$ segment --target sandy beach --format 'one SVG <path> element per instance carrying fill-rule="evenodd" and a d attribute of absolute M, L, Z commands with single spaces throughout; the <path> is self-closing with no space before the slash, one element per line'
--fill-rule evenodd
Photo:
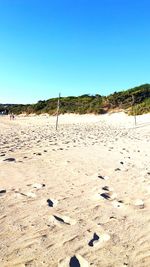
<path fill-rule="evenodd" d="M 11 122 L 7 116 L 0 116 L 0 255 L 0 267 L 7 267 L 70 267 L 126 267 L 150 267 L 150 114 L 137 116 L 137 124 L 135 128 L 134 117 L 121 113 L 101 115 L 60 115 L 58 131 L 55 130 L 56 117 L 47 115 L 37 116 L 19 116 Z"/>

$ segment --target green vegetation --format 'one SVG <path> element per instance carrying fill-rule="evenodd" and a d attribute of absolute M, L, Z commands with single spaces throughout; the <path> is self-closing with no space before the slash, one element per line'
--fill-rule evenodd
<path fill-rule="evenodd" d="M 145 99 L 142 103 L 136 105 L 130 110 L 129 114 L 132 115 L 136 114 L 137 115 L 141 115 L 145 113 L 150 113 L 150 98 L 147 98 L 149 99 Z"/>
<path fill-rule="evenodd" d="M 68 113 L 72 113 L 85 114 L 90 113 L 99 114 L 103 114 L 109 111 L 114 111 L 119 109 L 123 109 L 128 112 L 129 115 L 137 114 L 137 115 L 150 112 L 150 84 L 146 84 L 124 91 L 116 92 L 108 96 L 102 96 L 98 94 L 94 95 L 85 94 L 77 97 L 71 96 L 65 97 L 61 97 L 60 102 L 60 114 Z M 39 101 L 35 104 L 21 105 L 23 104 L 14 104 L 4 105 L 0 104 L 0 110 L 6 110 L 10 112 L 10 113 L 19 114 L 23 113 L 30 114 L 34 113 L 37 114 L 47 113 L 51 115 L 55 115 L 57 107 L 57 98 L 54 98 L 42 101 Z"/>
<path fill-rule="evenodd" d="M 116 92 L 108 97 L 108 99 L 113 108 L 116 107 L 124 108 L 125 109 L 131 107 L 133 103 L 133 96 L 134 98 L 134 105 L 142 103 L 144 100 L 150 97 L 150 84 L 145 84 L 138 87 L 133 88 L 125 91 L 123 91 L 116 93 Z"/>

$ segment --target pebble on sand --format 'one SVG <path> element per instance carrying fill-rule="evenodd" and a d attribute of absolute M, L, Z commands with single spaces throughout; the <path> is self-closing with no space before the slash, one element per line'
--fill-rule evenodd
<path fill-rule="evenodd" d="M 134 203 L 134 204 L 137 208 L 142 209 L 144 208 L 144 201 L 140 199 L 137 199 Z"/>

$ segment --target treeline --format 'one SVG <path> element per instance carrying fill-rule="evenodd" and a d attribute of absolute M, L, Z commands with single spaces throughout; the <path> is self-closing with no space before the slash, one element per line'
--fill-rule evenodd
<path fill-rule="evenodd" d="M 99 114 L 103 114 L 113 110 L 123 109 L 130 114 L 141 114 L 150 112 L 150 84 L 146 84 L 127 90 L 118 92 L 114 92 L 114 93 L 108 96 L 102 96 L 98 94 L 92 95 L 87 94 L 76 97 L 75 96 L 63 97 L 60 98 L 60 114 L 68 113 L 72 113 L 85 114 L 90 113 Z M 33 114 L 31 113 L 38 114 L 47 113 L 50 115 L 56 115 L 57 104 L 58 98 L 53 98 L 43 101 L 39 101 L 35 104 L 27 104 L 29 105 L 18 104 L 0 105 L 0 112 L 3 110 L 7 110 L 7 112 L 17 114 L 25 113 L 28 114 Z"/>
<path fill-rule="evenodd" d="M 145 113 L 149 113 L 150 111 L 150 84 L 146 84 L 136 87 L 123 91 L 115 93 L 112 94 L 107 97 L 108 101 L 111 105 L 111 108 L 118 108 L 126 110 L 128 113 L 132 115 L 135 114 L 139 115 Z"/>

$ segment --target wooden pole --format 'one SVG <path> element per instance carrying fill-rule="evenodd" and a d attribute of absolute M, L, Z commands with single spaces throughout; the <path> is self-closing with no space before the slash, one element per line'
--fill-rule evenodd
<path fill-rule="evenodd" d="M 57 113 L 56 117 L 57 115 L 56 120 L 56 131 L 58 128 L 58 118 L 59 114 L 60 102 L 60 98 L 61 94 L 59 92 L 59 95 L 57 105 Z"/>
<path fill-rule="evenodd" d="M 136 127 L 136 110 L 134 109 L 135 99 L 134 95 L 132 95 L 132 108 L 134 112 L 134 121 Z"/>

